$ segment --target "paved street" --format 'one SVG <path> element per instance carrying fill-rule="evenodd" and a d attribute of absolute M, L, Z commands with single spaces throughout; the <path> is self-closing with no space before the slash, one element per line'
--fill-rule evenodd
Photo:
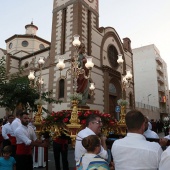
<path fill-rule="evenodd" d="M 55 165 L 54 161 L 53 150 L 51 149 L 49 149 L 48 154 L 48 167 L 40 168 L 34 168 L 34 170 L 55 170 Z M 68 151 L 68 156 L 69 166 L 69 170 L 74 170 L 75 165 L 74 156 L 74 149 L 71 149 L 71 147 Z M 61 165 L 62 167 L 62 162 Z"/>

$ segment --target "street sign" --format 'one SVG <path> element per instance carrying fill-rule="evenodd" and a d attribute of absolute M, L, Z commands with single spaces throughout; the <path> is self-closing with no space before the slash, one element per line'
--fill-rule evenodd
<path fill-rule="evenodd" d="M 120 106 L 116 106 L 115 108 L 115 112 L 120 112 Z"/>

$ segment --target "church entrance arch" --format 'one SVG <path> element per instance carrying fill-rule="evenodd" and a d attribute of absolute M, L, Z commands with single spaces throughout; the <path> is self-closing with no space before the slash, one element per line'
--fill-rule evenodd
<path fill-rule="evenodd" d="M 109 113 L 115 117 L 113 118 L 117 118 L 115 119 L 119 120 L 119 113 L 117 113 L 115 112 L 115 108 L 118 104 L 117 105 L 117 100 L 120 99 L 121 93 L 120 85 L 119 84 L 118 79 L 116 83 L 114 78 L 114 81 L 110 81 L 109 86 Z"/>

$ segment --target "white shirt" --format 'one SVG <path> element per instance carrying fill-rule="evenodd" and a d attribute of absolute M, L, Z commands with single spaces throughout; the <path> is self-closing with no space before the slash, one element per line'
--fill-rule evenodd
<path fill-rule="evenodd" d="M 154 138 L 159 139 L 159 137 L 157 133 L 149 129 L 149 126 L 148 129 L 144 132 L 144 136 L 147 138 Z"/>
<path fill-rule="evenodd" d="M 165 138 L 169 140 L 170 140 L 170 135 L 168 135 L 163 138 Z"/>
<path fill-rule="evenodd" d="M 83 154 L 87 152 L 86 150 L 82 145 L 82 139 L 90 135 L 96 135 L 90 128 L 86 127 L 86 128 L 82 130 L 77 134 L 75 148 L 75 160 L 78 161 L 81 157 Z M 108 158 L 108 154 L 106 150 L 104 150 L 104 149 L 101 145 L 101 150 L 99 154 L 102 158 L 106 159 Z"/>
<path fill-rule="evenodd" d="M 5 140 L 8 139 L 9 139 L 8 134 L 12 135 L 13 133 L 12 129 L 11 128 L 11 124 L 9 122 L 7 123 L 3 126 L 2 127 L 2 135 Z"/>
<path fill-rule="evenodd" d="M 85 153 L 82 159 L 83 170 L 86 170 L 89 164 L 93 159 L 96 155 L 96 154 Z"/>
<path fill-rule="evenodd" d="M 28 145 L 30 145 L 33 140 L 34 142 L 37 138 L 35 133 L 32 127 L 30 126 L 25 126 L 21 124 L 15 131 L 16 141 L 17 139 L 17 144 L 25 143 L 23 144 Z"/>
<path fill-rule="evenodd" d="M 31 126 L 34 130 L 35 131 L 36 131 L 36 127 L 31 121 L 30 123 L 29 121 L 28 126 Z"/>
<path fill-rule="evenodd" d="M 170 146 L 162 153 L 161 158 L 161 160 L 159 166 L 159 170 L 169 170 L 170 168 Z"/>
<path fill-rule="evenodd" d="M 118 170 L 157 170 L 159 165 L 160 157 L 161 159 L 162 150 L 161 146 L 157 143 L 156 142 L 152 142 L 146 141 L 145 137 L 143 135 L 135 133 L 127 133 L 127 136 L 121 139 L 115 141 L 112 146 L 111 150 L 113 158 L 113 161 L 115 165 L 115 169 Z"/>
<path fill-rule="evenodd" d="M 11 124 L 11 128 L 13 132 L 14 133 L 10 135 L 12 136 L 15 136 L 15 131 L 21 124 L 21 120 L 19 118 L 15 118 Z"/>
<path fill-rule="evenodd" d="M 151 131 L 152 129 L 152 125 L 149 121 L 148 123 L 148 127 Z"/>

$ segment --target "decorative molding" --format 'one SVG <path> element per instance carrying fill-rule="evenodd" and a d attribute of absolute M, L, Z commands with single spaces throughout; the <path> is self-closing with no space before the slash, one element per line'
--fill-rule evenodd
<path fill-rule="evenodd" d="M 102 69 L 104 72 L 108 72 L 111 77 L 115 76 L 116 77 L 120 79 L 121 77 L 121 73 L 115 70 L 110 67 L 106 66 L 105 67 L 103 64 Z"/>

